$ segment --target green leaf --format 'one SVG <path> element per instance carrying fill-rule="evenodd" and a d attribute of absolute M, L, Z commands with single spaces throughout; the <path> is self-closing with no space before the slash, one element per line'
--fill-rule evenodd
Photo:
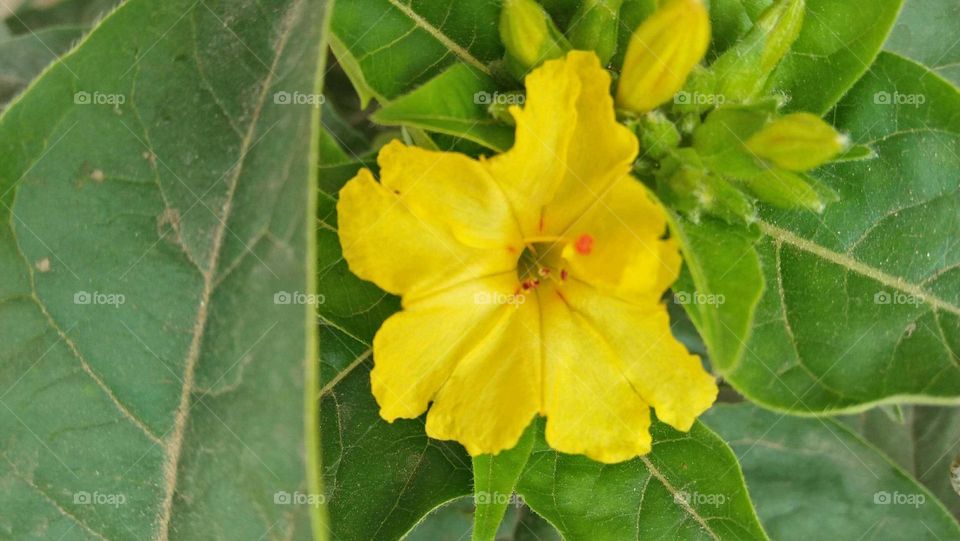
<path fill-rule="evenodd" d="M 364 107 L 371 97 L 384 102 L 405 94 L 438 74 L 455 62 L 462 62 L 488 75 L 492 74 L 490 63 L 501 58 L 503 51 L 498 32 L 500 5 L 499 0 L 478 0 L 467 2 L 440 0 L 413 3 L 407 0 L 352 0 L 336 4 L 332 21 L 332 44 L 338 59 L 360 93 Z"/>
<path fill-rule="evenodd" d="M 475 514 L 472 540 L 477 541 L 493 541 L 512 497 L 518 480 L 528 461 L 536 437 L 536 427 L 532 424 L 526 430 L 514 448 L 504 451 L 497 455 L 482 455 L 473 457 Z"/>
<path fill-rule="evenodd" d="M 457 499 L 447 503 L 431 512 L 417 527 L 404 537 L 404 541 L 462 541 L 469 538 L 472 532 L 473 497 Z M 506 515 L 496 535 L 496 541 L 563 541 L 554 527 L 527 507 L 520 505 L 512 505 L 507 508 Z"/>
<path fill-rule="evenodd" d="M 83 35 L 84 29 L 80 27 L 60 27 L 40 31 L 11 39 L 0 41 L 0 109 L 25 87 L 61 54 L 65 53 L 75 41 Z"/>
<path fill-rule="evenodd" d="M 327 501 L 333 539 L 400 539 L 433 508 L 453 498 L 469 494 L 471 478 L 470 458 L 458 445 L 429 439 L 425 434 L 423 420 L 398 420 L 390 424 L 381 419 L 369 385 L 370 358 L 369 347 L 328 326 L 321 335 L 321 348 L 325 371 L 332 365 L 346 362 L 348 368 L 325 380 L 325 390 L 321 404 Z"/>
<path fill-rule="evenodd" d="M 616 465 L 606 465 L 578 456 L 556 453 L 545 444 L 541 431 L 517 490 L 532 509 L 552 523 L 568 541 L 588 540 L 593 541 L 653 538 L 735 540 L 763 540 L 767 538 L 754 512 L 736 458 L 724 442 L 699 422 L 687 433 L 681 433 L 656 422 L 653 427 L 653 450 L 649 455 Z"/>
<path fill-rule="evenodd" d="M 717 57 L 744 37 L 750 30 L 763 11 L 772 4 L 774 0 L 709 0 L 712 38 L 711 48 L 707 56 L 708 61 L 712 62 Z"/>
<path fill-rule="evenodd" d="M 278 92 L 318 93 L 326 4 L 317 0 L 276 1 L 268 11 L 255 1 L 212 2 L 128 0 L 43 76 L 0 117 L 0 324 L 0 430 L 1 538 L 236 539 L 269 534 L 309 539 L 311 517 L 324 538 L 321 506 L 286 504 L 284 493 L 318 497 L 316 330 L 311 306 L 277 303 L 280 292 L 313 293 L 315 172 L 313 164 L 319 119 L 315 108 L 275 103 Z"/>
<path fill-rule="evenodd" d="M 955 517 L 960 517 L 960 497 L 950 483 L 950 465 L 960 452 L 960 417 L 956 408 L 921 406 L 904 406 L 899 408 L 902 418 L 893 418 L 881 408 L 871 410 L 856 416 L 842 419 L 865 439 L 879 448 L 938 497 Z"/>
<path fill-rule="evenodd" d="M 757 235 L 742 228 L 727 225 L 713 219 L 704 219 L 699 225 L 671 212 L 671 231 L 679 240 L 684 258 L 684 267 L 680 278 L 673 288 L 675 302 L 682 305 L 697 327 L 709 351 L 712 365 L 721 372 L 731 371 L 740 363 L 753 322 L 755 310 L 764 289 L 764 280 L 758 256 L 754 248 Z"/>
<path fill-rule="evenodd" d="M 768 288 L 759 306 L 744 362 L 726 377 L 742 394 L 767 407 L 799 414 L 854 412 L 885 402 L 955 403 L 960 402 L 960 339 L 960 246 L 956 244 L 960 223 L 960 92 L 909 60 L 883 53 L 871 71 L 838 107 L 834 123 L 851 134 L 855 142 L 872 146 L 879 156 L 873 160 L 842 163 L 826 167 L 817 176 L 840 194 L 840 201 L 829 205 L 823 214 L 766 210 L 758 224 L 764 235 L 758 246 Z M 887 103 L 887 96 L 923 96 L 923 105 Z"/>
<path fill-rule="evenodd" d="M 386 104 L 371 117 L 375 122 L 390 126 L 404 125 L 463 138 L 480 144 L 497 152 L 504 152 L 512 146 L 514 129 L 493 119 L 487 111 L 487 107 L 500 98 L 512 97 L 507 94 L 500 94 L 494 81 L 483 73 L 464 64 L 456 64 L 447 70 L 410 93 Z"/>
<path fill-rule="evenodd" d="M 802 32 L 791 50 L 771 76 L 768 87 L 791 98 L 786 108 L 791 111 L 805 111 L 822 114 L 830 110 L 870 67 L 879 52 L 899 13 L 903 0 L 879 0 L 868 2 L 853 2 L 846 0 L 808 0 Z"/>
<path fill-rule="evenodd" d="M 423 419 L 386 422 L 381 418 L 369 384 L 372 339 L 383 320 L 399 308 L 397 299 L 352 275 L 343 259 L 336 229 L 336 196 L 341 186 L 358 171 L 360 163 L 325 169 L 320 193 L 318 245 L 318 308 L 322 331 L 320 352 L 322 365 L 321 422 L 327 498 L 333 539 L 399 539 L 432 509 L 453 498 L 470 494 L 472 477 L 470 458 L 458 444 L 428 439 L 425 433 Z"/>
<path fill-rule="evenodd" d="M 32 34 L 48 28 L 65 25 L 92 26 L 95 22 L 109 11 L 119 4 L 119 0 L 61 0 L 53 2 L 25 2 L 10 18 L 5 21 L 14 34 Z"/>
<path fill-rule="evenodd" d="M 923 64 L 955 84 L 960 84 L 960 43 L 956 39 L 960 31 L 960 4 L 951 0 L 907 1 L 885 46 L 886 50 L 900 54 Z"/>
<path fill-rule="evenodd" d="M 960 527 L 934 496 L 879 451 L 836 420 L 787 417 L 746 405 L 717 405 L 705 415 L 704 421 L 728 441 L 738 456 L 762 521 L 773 538 L 784 541 L 807 541 L 825 537 L 829 539 L 922 540 L 960 539 Z"/>

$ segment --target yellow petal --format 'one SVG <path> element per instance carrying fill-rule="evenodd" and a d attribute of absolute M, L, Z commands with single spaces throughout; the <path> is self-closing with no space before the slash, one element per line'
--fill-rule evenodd
<path fill-rule="evenodd" d="M 378 157 L 383 185 L 396 193 L 413 214 L 424 221 L 447 229 L 459 240 L 470 247 L 502 249 L 510 244 L 519 249 L 521 242 L 517 221 L 503 191 L 479 162 L 459 153 L 431 151 L 405 145 L 395 139 L 381 150 Z"/>
<path fill-rule="evenodd" d="M 459 441 L 471 455 L 494 454 L 513 447 L 540 408 L 541 398 L 540 322 L 536 296 L 528 296 L 526 303 L 501 306 L 497 313 L 498 320 L 491 332 L 473 344 L 473 349 L 465 354 L 450 377 L 440 390 L 427 416 L 426 431 L 431 438 Z"/>
<path fill-rule="evenodd" d="M 550 446 L 561 452 L 585 455 L 603 463 L 615 463 L 648 453 L 651 448 L 649 405 L 634 391 L 625 374 L 626 363 L 605 341 L 603 336 L 583 316 L 569 309 L 557 290 L 550 287 L 540 292 L 544 321 L 544 406 L 547 417 L 546 438 Z"/>
<path fill-rule="evenodd" d="M 562 252 L 573 277 L 588 283 L 609 294 L 635 300 L 641 298 L 655 303 L 678 275 L 681 262 L 676 242 L 662 239 L 667 230 L 666 214 L 663 208 L 649 197 L 645 187 L 632 177 L 623 176 L 592 209 L 572 226 L 566 236 L 570 241 Z M 587 245 L 580 244 L 585 240 L 589 241 Z"/>
<path fill-rule="evenodd" d="M 658 419 L 682 431 L 689 430 L 696 418 L 714 403 L 718 391 L 713 377 L 705 371 L 698 357 L 689 353 L 683 345 L 673 337 L 666 308 L 663 304 L 649 305 L 631 304 L 623 300 L 603 295 L 586 285 L 574 282 L 564 285 L 563 294 L 572 307 L 602 334 L 607 344 L 625 363 L 624 373 L 642 398 L 654 407 Z"/>
<path fill-rule="evenodd" d="M 516 255 L 506 250 L 484 250 L 468 246 L 454 237 L 450 229 L 435 220 L 427 221 L 414 214 L 402 198 L 375 180 L 369 170 L 361 170 L 341 191 L 337 207 L 339 234 L 344 256 L 352 272 L 361 278 L 372 281 L 386 291 L 412 299 L 479 277 L 510 271 L 515 268 Z"/>
<path fill-rule="evenodd" d="M 573 51 L 563 58 L 546 62 L 526 78 L 527 97 L 524 108 L 512 108 L 517 124 L 515 145 L 511 150 L 487 161 L 493 175 L 507 194 L 520 219 L 523 234 L 527 237 L 561 233 L 595 201 L 614 181 L 628 172 L 638 152 L 638 141 L 630 131 L 616 121 L 612 99 L 609 94 L 610 76 L 601 66 L 596 54 L 591 52 Z"/>
<path fill-rule="evenodd" d="M 518 285 L 515 274 L 509 273 L 469 282 L 407 305 L 404 310 L 389 317 L 376 334 L 373 345 L 374 367 L 371 373 L 371 387 L 380 407 L 380 415 L 390 423 L 397 418 L 414 418 L 422 414 L 437 391 L 453 372 L 459 362 L 479 343 L 484 341 L 511 308 L 510 300 Z M 513 305 L 527 300 L 514 297 Z"/>
<path fill-rule="evenodd" d="M 710 29 L 709 16 L 702 0 L 671 0 L 642 23 L 632 36 L 626 52 L 622 71 L 617 90 L 617 105 L 624 109 L 638 113 L 645 113 L 670 100 L 683 86 L 690 73 L 706 53 L 710 39 Z"/>

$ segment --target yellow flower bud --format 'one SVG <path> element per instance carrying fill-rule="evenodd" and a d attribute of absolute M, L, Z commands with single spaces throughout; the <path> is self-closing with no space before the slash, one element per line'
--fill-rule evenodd
<path fill-rule="evenodd" d="M 849 143 L 848 138 L 838 132 L 831 126 L 817 116 L 807 113 L 797 113 L 782 117 L 758 132 L 748 139 L 746 146 L 754 154 L 786 170 L 802 172 L 815 168 L 831 160 L 845 150 Z"/>
<path fill-rule="evenodd" d="M 501 38 L 509 57 L 525 70 L 532 69 L 546 60 L 561 57 L 564 53 L 564 47 L 556 41 L 560 34 L 551 30 L 552 22 L 543 8 L 535 0 L 504 0 L 499 27 Z"/>
<path fill-rule="evenodd" d="M 710 42 L 710 25 L 708 13 L 701 0 L 671 0 L 642 23 L 633 35 L 628 46 L 617 91 L 617 103 L 620 108 L 637 113 L 647 112 L 668 101 L 682 88 L 689 74 L 705 55 Z"/>

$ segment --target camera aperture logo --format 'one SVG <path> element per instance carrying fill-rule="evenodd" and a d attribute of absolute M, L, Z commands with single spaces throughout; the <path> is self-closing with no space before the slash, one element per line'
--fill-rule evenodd
<path fill-rule="evenodd" d="M 111 306 L 116 308 L 126 303 L 125 295 L 118 293 L 111 293 L 79 291 L 74 293 L 73 301 L 75 305 Z"/>
<path fill-rule="evenodd" d="M 897 291 L 894 292 L 880 291 L 874 294 L 874 304 L 881 305 L 909 305 L 916 306 L 926 303 L 925 296 L 905 293 Z"/>
<path fill-rule="evenodd" d="M 514 294 L 505 294 L 501 292 L 480 292 L 474 294 L 474 302 L 478 305 L 509 305 L 518 306 L 523 305 L 526 301 L 526 296 L 520 293 Z"/>
<path fill-rule="evenodd" d="M 925 94 L 903 94 L 896 91 L 892 93 L 885 91 L 879 91 L 874 94 L 873 102 L 877 105 L 911 105 L 915 107 L 919 107 L 927 102 Z"/>
<path fill-rule="evenodd" d="M 282 291 L 274 293 L 273 303 L 277 305 L 320 305 L 325 304 L 325 295 L 321 294 L 308 294 L 297 291 L 291 292 Z"/>
<path fill-rule="evenodd" d="M 895 491 L 892 493 L 885 491 L 879 491 L 874 494 L 873 502 L 877 505 L 910 505 L 917 508 L 925 504 L 926 499 L 925 495 L 921 493 L 911 494 L 906 494 Z"/>
<path fill-rule="evenodd" d="M 491 493 L 489 492 L 481 491 L 474 494 L 474 499 L 475 505 L 487 505 L 491 504 L 502 505 L 512 505 L 519 508 L 525 504 L 524 499 L 519 495 L 515 493 L 508 494 L 496 492 Z"/>
<path fill-rule="evenodd" d="M 99 92 L 78 91 L 74 95 L 74 104 L 79 105 L 103 105 L 118 106 L 126 103 L 126 96 L 123 94 L 115 94 Z"/>
<path fill-rule="evenodd" d="M 274 493 L 274 505 L 307 505 L 315 507 L 325 504 L 326 500 L 326 495 L 310 493 L 278 491 Z"/>
<path fill-rule="evenodd" d="M 681 91 L 674 95 L 674 103 L 677 105 L 694 105 L 719 106 L 726 103 L 726 97 L 721 94 L 708 94 L 697 92 Z"/>
<path fill-rule="evenodd" d="M 92 492 L 80 491 L 73 494 L 73 503 L 76 505 L 103 505 L 117 507 L 126 504 L 128 498 L 123 494 L 108 494 L 97 492 Z"/>
<path fill-rule="evenodd" d="M 704 494 L 696 492 L 678 491 L 673 496 L 675 503 L 698 507 L 709 506 L 718 507 L 724 505 L 727 501 L 727 497 L 723 494 Z"/>
<path fill-rule="evenodd" d="M 719 306 L 725 304 L 726 299 L 724 294 L 708 294 L 696 291 L 692 292 L 680 291 L 676 291 L 673 297 L 674 303 L 680 305 L 712 305 Z"/>
<path fill-rule="evenodd" d="M 524 94 L 517 92 L 495 92 L 479 91 L 474 94 L 474 103 L 477 105 L 507 105 L 523 105 L 526 98 Z"/>
<path fill-rule="evenodd" d="M 297 91 L 293 92 L 283 91 L 274 92 L 273 99 L 274 104 L 281 105 L 307 105 L 317 107 L 322 105 L 327 101 L 323 94 L 304 93 Z"/>

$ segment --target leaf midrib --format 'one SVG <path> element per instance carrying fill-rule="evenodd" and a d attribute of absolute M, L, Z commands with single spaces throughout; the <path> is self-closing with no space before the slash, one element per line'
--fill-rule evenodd
<path fill-rule="evenodd" d="M 758 225 L 764 234 L 780 242 L 788 244 L 796 248 L 819 257 L 829 262 L 871 279 L 883 285 L 921 299 L 934 308 L 960 316 L 960 307 L 930 293 L 925 289 L 902 278 L 888 274 L 876 268 L 861 262 L 850 256 L 836 252 L 797 235 L 789 230 L 783 229 L 763 220 L 756 220 Z"/>
<path fill-rule="evenodd" d="M 467 50 L 415 12 L 410 6 L 403 4 L 397 0 L 388 0 L 388 2 L 409 19 L 418 27 L 425 31 L 459 57 L 469 64 L 475 67 L 491 77 L 492 73 L 486 65 L 475 57 Z"/>
<path fill-rule="evenodd" d="M 185 431 L 190 412 L 190 399 L 195 383 L 195 369 L 200 356 L 208 315 L 210 300 L 216 285 L 216 276 L 222 253 L 222 246 L 227 230 L 227 223 L 231 218 L 234 196 L 259 124 L 264 106 L 282 56 L 293 28 L 296 14 L 304 0 L 299 0 L 290 6 L 282 22 L 281 31 L 274 45 L 275 54 L 264 80 L 246 133 L 239 149 L 239 161 L 229 181 L 222 208 L 222 215 L 214 227 L 211 249 L 206 271 L 202 273 L 203 287 L 184 369 L 183 384 L 172 430 L 164 448 L 165 460 L 163 467 L 164 487 L 164 500 L 157 519 L 158 527 L 155 539 L 161 541 L 168 540 L 173 503 L 173 498 L 177 485 L 180 458 L 182 454 Z"/>

